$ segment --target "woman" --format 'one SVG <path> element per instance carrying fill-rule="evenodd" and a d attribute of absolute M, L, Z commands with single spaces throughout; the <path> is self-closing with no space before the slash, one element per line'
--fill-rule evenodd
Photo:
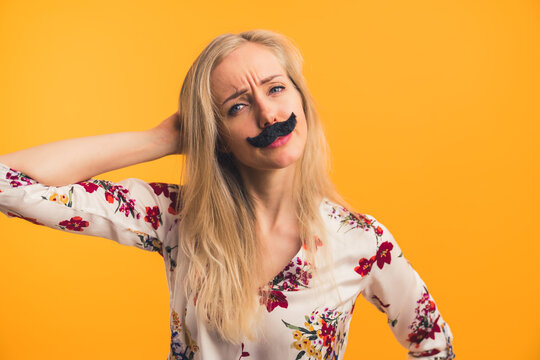
<path fill-rule="evenodd" d="M 326 144 L 320 122 L 302 74 L 300 53 L 284 36 L 267 31 L 250 31 L 237 34 L 220 35 L 208 45 L 190 68 L 181 90 L 179 111 L 151 130 L 137 133 L 121 133 L 56 142 L 1 156 L 0 205 L 4 213 L 58 229 L 110 238 L 120 243 L 158 252 L 164 257 L 170 293 L 171 359 L 341 359 L 344 355 L 349 325 L 356 297 L 361 294 L 387 316 L 391 328 L 398 341 L 409 350 L 409 358 L 453 359 L 452 333 L 440 314 L 424 283 L 405 258 L 391 233 L 372 216 L 352 213 L 331 185 L 326 169 Z M 128 179 L 116 184 L 90 178 L 100 173 L 176 153 L 186 154 L 183 186 Z"/>

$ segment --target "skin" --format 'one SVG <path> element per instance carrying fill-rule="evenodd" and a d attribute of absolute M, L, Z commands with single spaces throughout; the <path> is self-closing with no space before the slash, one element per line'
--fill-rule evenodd
<path fill-rule="evenodd" d="M 42 184 L 54 186 L 60 186 L 74 183 L 85 180 L 103 173 L 136 164 L 157 159 L 168 155 L 181 153 L 180 134 L 178 127 L 178 113 L 176 112 L 164 120 L 158 125 L 145 131 L 134 131 L 108 134 L 63 140 L 44 144 L 6 154 L 0 156 L 0 163 L 4 164 L 23 172 Z"/>
<path fill-rule="evenodd" d="M 257 235 L 267 256 L 266 277 L 271 278 L 282 269 L 299 250 L 301 243 L 299 236 L 295 205 L 292 191 L 295 168 L 304 151 L 307 134 L 307 126 L 301 96 L 289 78 L 275 55 L 266 47 L 252 43 L 246 43 L 229 54 L 211 73 L 211 88 L 222 115 L 226 131 L 223 135 L 228 153 L 232 153 L 235 163 L 242 177 L 247 190 L 254 200 L 257 223 Z M 293 111 L 296 116 L 297 124 L 289 141 L 278 148 L 256 148 L 247 142 L 246 138 L 258 135 L 264 128 L 277 122 L 286 121 Z M 234 93 L 243 89 L 248 90 L 239 97 L 226 101 Z M 260 82 L 274 75 L 279 75 L 264 83 Z"/>

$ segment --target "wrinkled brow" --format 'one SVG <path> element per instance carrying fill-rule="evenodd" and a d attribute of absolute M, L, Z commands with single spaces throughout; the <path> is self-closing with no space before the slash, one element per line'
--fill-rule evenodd
<path fill-rule="evenodd" d="M 229 101 L 240 96 L 248 91 L 248 89 L 240 89 L 242 90 L 238 90 L 226 99 L 225 100 L 222 104 L 221 106 L 222 106 Z M 274 75 L 272 75 L 265 78 L 260 81 L 259 85 L 262 85 L 270 81 L 275 78 L 284 75 L 278 74 Z"/>

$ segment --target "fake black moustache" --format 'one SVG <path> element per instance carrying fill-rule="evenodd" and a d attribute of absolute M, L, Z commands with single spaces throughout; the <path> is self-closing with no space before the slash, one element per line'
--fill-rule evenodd
<path fill-rule="evenodd" d="M 291 113 L 289 119 L 283 122 L 278 122 L 265 128 L 260 134 L 252 138 L 248 137 L 247 140 L 250 144 L 256 147 L 261 148 L 265 147 L 269 145 L 274 142 L 277 138 L 281 136 L 285 136 L 291 133 L 294 129 L 297 123 L 295 114 Z"/>

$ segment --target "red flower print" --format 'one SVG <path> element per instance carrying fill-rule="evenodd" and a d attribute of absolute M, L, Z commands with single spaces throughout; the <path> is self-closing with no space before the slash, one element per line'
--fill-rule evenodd
<path fill-rule="evenodd" d="M 157 230 L 161 222 L 161 214 L 158 206 L 154 206 L 153 208 L 147 207 L 146 208 L 146 214 L 147 214 L 144 219 L 145 221 L 150 223 L 154 229 L 155 230 Z"/>
<path fill-rule="evenodd" d="M 173 215 L 177 215 L 178 213 L 178 192 L 170 192 L 169 189 L 169 184 L 165 183 L 149 183 L 149 184 L 152 188 L 155 194 L 159 196 L 159 195 L 163 194 L 163 195 L 171 200 L 171 202 L 168 208 L 168 212 Z"/>
<path fill-rule="evenodd" d="M 408 341 L 412 343 L 418 344 L 423 340 L 425 339 L 427 335 L 427 331 L 423 329 L 418 329 L 418 330 L 408 335 Z"/>
<path fill-rule="evenodd" d="M 288 308 L 288 302 L 286 299 L 285 295 L 280 291 L 278 291 L 272 290 L 268 296 L 268 299 L 266 303 L 266 307 L 268 312 L 272 312 L 275 308 L 279 306 L 279 307 Z"/>
<path fill-rule="evenodd" d="M 15 217 L 23 219 L 37 225 L 43 225 L 36 220 L 38 219 L 32 218 L 24 217 L 20 215 L 9 212 L 6 214 L 11 217 Z"/>
<path fill-rule="evenodd" d="M 430 300 L 429 301 L 428 311 L 431 312 L 432 312 L 436 310 L 436 306 L 434 301 Z"/>
<path fill-rule="evenodd" d="M 422 341 L 427 338 L 435 339 L 435 333 L 442 331 L 437 323 L 441 315 L 439 315 L 431 326 L 431 328 L 428 327 L 424 328 L 418 329 L 414 332 L 410 333 L 408 336 L 408 340 L 412 343 L 418 344 Z M 424 318 L 426 323 L 429 321 L 429 318 Z"/>
<path fill-rule="evenodd" d="M 363 223 L 368 226 L 368 227 L 372 225 L 373 220 L 368 218 L 368 217 L 363 214 L 358 213 L 356 214 L 352 214 L 351 212 L 351 214 Z"/>
<path fill-rule="evenodd" d="M 421 297 L 417 302 L 419 304 L 415 309 L 416 317 L 412 324 L 408 328 L 413 330 L 408 336 L 408 340 L 413 343 L 418 347 L 420 342 L 427 338 L 435 339 L 435 334 L 441 331 L 438 321 L 440 317 L 440 313 L 435 320 L 432 320 L 432 316 L 434 317 L 436 313 L 436 306 L 434 302 L 431 298 L 426 288 Z"/>
<path fill-rule="evenodd" d="M 342 312 L 335 309 L 327 308 L 321 309 L 319 308 L 312 311 L 310 315 L 306 315 L 304 325 L 295 325 L 282 321 L 292 332 L 293 341 L 291 347 L 298 351 L 296 358 L 298 360 L 307 358 L 312 359 L 338 359 L 344 347 L 347 337 L 346 325 L 352 313 L 346 311 Z"/>
<path fill-rule="evenodd" d="M 294 257 L 289 263 L 270 283 L 269 281 L 270 290 L 281 291 L 298 291 L 303 288 L 307 288 L 313 276 L 310 269 L 310 265 L 299 257 Z"/>
<path fill-rule="evenodd" d="M 441 332 L 441 330 L 438 324 L 438 321 L 440 317 L 440 314 L 435 320 L 431 329 L 428 333 L 427 337 L 428 337 L 434 340 L 435 338 L 435 333 L 440 332 Z"/>
<path fill-rule="evenodd" d="M 85 188 L 86 192 L 88 193 L 92 193 L 96 191 L 99 187 L 98 185 L 91 182 L 79 182 L 77 184 Z"/>
<path fill-rule="evenodd" d="M 383 233 L 383 229 L 379 226 L 378 225 L 376 229 L 375 227 L 375 232 L 377 236 L 381 236 Z"/>
<path fill-rule="evenodd" d="M 420 352 L 422 353 L 416 354 L 414 355 L 417 357 L 425 357 L 435 355 L 441 352 L 437 349 L 431 349 L 431 350 Z"/>
<path fill-rule="evenodd" d="M 314 238 L 316 250 L 323 245 L 322 240 L 316 235 L 315 234 Z M 308 250 L 308 247 L 306 243 L 303 243 L 302 246 L 303 249 Z"/>
<path fill-rule="evenodd" d="M 386 308 L 390 306 L 390 304 L 385 304 L 375 295 L 373 295 L 372 298 L 373 298 L 378 301 L 378 302 L 382 307 Z"/>
<path fill-rule="evenodd" d="M 245 351 L 244 352 L 244 348 L 245 346 L 243 342 L 241 345 L 241 354 L 239 358 L 239 360 L 240 360 L 245 357 L 249 357 L 250 355 L 250 353 Z"/>
<path fill-rule="evenodd" d="M 164 183 L 149 183 L 149 184 L 152 188 L 153 189 L 155 194 L 159 196 L 160 195 L 163 193 L 166 197 L 169 197 L 170 194 L 169 193 L 168 184 Z"/>
<path fill-rule="evenodd" d="M 114 203 L 115 198 L 114 198 L 113 194 L 109 193 L 111 192 L 106 192 L 105 194 L 105 198 L 107 202 L 112 203 L 110 204 Z"/>
<path fill-rule="evenodd" d="M 84 220 L 81 217 L 77 216 L 73 217 L 69 220 L 65 220 L 60 222 L 59 225 L 73 231 L 81 231 L 85 230 L 83 228 L 89 226 L 89 222 Z"/>
<path fill-rule="evenodd" d="M 170 195 L 171 202 L 168 208 L 168 212 L 173 215 L 177 215 L 178 213 L 178 206 L 177 202 L 178 198 L 178 193 L 176 192 L 171 192 Z"/>
<path fill-rule="evenodd" d="M 350 212 L 345 208 L 337 206 L 334 206 L 331 214 L 329 214 L 330 217 L 339 221 L 340 225 L 339 229 L 344 226 L 348 228 L 345 232 L 355 229 L 361 229 L 365 231 L 368 231 L 373 228 L 374 221 L 363 214 Z"/>
<path fill-rule="evenodd" d="M 369 259 L 363 258 L 359 261 L 359 266 L 355 267 L 355 271 L 363 277 L 370 273 L 372 266 L 373 263 L 375 259 L 375 255 Z"/>
<path fill-rule="evenodd" d="M 377 266 L 381 269 L 382 269 L 385 263 L 390 264 L 391 262 L 391 251 L 393 248 L 393 244 L 387 241 L 384 241 L 380 246 L 377 252 L 376 256 Z"/>
<path fill-rule="evenodd" d="M 321 331 L 321 336 L 323 337 L 324 341 L 323 345 L 326 346 L 331 346 L 334 340 L 335 336 L 336 329 L 335 328 L 332 324 L 328 324 L 324 319 L 321 319 L 322 326 Z"/>

